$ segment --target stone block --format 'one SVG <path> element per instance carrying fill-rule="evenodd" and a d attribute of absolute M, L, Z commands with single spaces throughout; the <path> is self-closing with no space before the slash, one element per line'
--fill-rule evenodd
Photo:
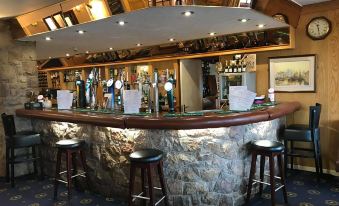
<path fill-rule="evenodd" d="M 188 182 L 184 184 L 184 195 L 199 194 L 210 192 L 209 191 L 208 187 L 205 183 L 201 182 Z"/>
<path fill-rule="evenodd" d="M 190 196 L 173 196 L 173 206 L 181 206 L 179 205 L 186 206 L 192 206 L 192 202 Z"/>
<path fill-rule="evenodd" d="M 168 192 L 172 195 L 182 195 L 183 193 L 183 187 L 184 183 L 183 181 L 179 181 L 174 179 L 169 179 L 167 178 L 166 180 Z"/>
<path fill-rule="evenodd" d="M 201 199 L 202 203 L 209 205 L 217 205 L 219 204 L 220 194 L 212 192 L 210 192 L 204 195 L 202 195 Z"/>

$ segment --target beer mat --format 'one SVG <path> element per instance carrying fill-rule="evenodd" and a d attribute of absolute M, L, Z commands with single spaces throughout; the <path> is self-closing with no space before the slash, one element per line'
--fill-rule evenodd
<path fill-rule="evenodd" d="M 249 110 L 237 111 L 239 110 L 230 110 L 226 111 L 219 111 L 214 113 L 222 115 L 236 113 L 249 112 Z"/>
<path fill-rule="evenodd" d="M 138 116 L 149 116 L 153 114 L 149 113 L 142 112 L 140 113 L 120 113 L 123 115 Z"/>
<path fill-rule="evenodd" d="M 166 117 L 182 117 L 197 116 L 203 116 L 203 112 L 190 112 L 186 113 L 167 113 L 162 116 Z"/>
<path fill-rule="evenodd" d="M 278 104 L 279 103 L 273 102 L 274 103 L 270 102 L 265 102 L 267 103 L 259 104 L 253 104 L 251 108 L 251 110 L 255 110 L 265 108 L 270 106 L 274 106 Z"/>
<path fill-rule="evenodd" d="M 72 109 L 72 111 L 80 112 L 84 112 L 99 113 L 110 114 L 114 114 L 118 113 L 118 112 L 110 110 L 95 110 L 87 109 L 83 109 L 77 108 L 79 109 Z"/>

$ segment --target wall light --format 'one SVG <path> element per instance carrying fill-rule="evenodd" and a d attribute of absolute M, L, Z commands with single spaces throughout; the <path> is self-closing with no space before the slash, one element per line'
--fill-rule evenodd
<path fill-rule="evenodd" d="M 94 20 L 102 19 L 108 17 L 108 16 L 104 1 L 102 0 L 91 0 L 89 4 L 91 14 Z"/>
<path fill-rule="evenodd" d="M 49 30 L 53 31 L 57 29 L 58 27 L 57 26 L 51 17 L 48 17 L 44 19 L 44 21 L 47 25 L 49 29 Z"/>

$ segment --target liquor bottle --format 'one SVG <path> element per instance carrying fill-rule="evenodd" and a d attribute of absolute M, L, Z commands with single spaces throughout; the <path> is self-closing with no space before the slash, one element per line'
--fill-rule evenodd
<path fill-rule="evenodd" d="M 224 73 L 228 73 L 229 71 L 229 67 L 228 62 L 229 61 L 225 60 L 225 66 Z"/>
<path fill-rule="evenodd" d="M 247 70 L 247 68 L 246 63 L 245 65 L 242 61 L 242 72 L 246 72 Z"/>
<path fill-rule="evenodd" d="M 230 60 L 229 73 L 233 73 L 234 67 L 234 61 Z"/>
<path fill-rule="evenodd" d="M 241 73 L 242 71 L 241 63 L 238 61 L 238 73 Z"/>

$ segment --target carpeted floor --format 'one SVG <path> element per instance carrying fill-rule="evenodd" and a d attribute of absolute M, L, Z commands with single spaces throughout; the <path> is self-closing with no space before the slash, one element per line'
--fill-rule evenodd
<path fill-rule="evenodd" d="M 42 181 L 37 181 L 35 178 L 29 180 L 21 178 L 18 180 L 16 180 L 16 184 L 15 188 L 11 188 L 10 184 L 6 183 L 3 181 L 0 182 L 0 206 L 81 206 L 85 205 L 92 206 L 125 206 L 126 204 L 112 198 L 108 198 L 98 195 L 87 192 L 79 192 L 73 188 L 72 192 L 72 198 L 70 202 L 68 202 L 67 194 L 67 190 L 64 184 L 60 183 L 58 191 L 59 192 L 58 201 L 53 201 L 53 184 L 54 182 L 52 178 Z"/>
<path fill-rule="evenodd" d="M 121 206 L 126 204 L 112 198 L 106 198 L 99 195 L 78 192 L 73 189 L 73 197 L 69 205 L 67 202 L 67 195 L 66 188 L 60 183 L 59 196 L 59 201 L 55 202 L 53 200 L 53 183 L 52 179 L 42 181 L 18 179 L 15 188 L 11 188 L 9 184 L 0 181 L 0 206 L 60 206 L 67 205 L 78 206 L 82 205 L 97 206 Z M 297 171 L 295 171 L 288 174 L 287 183 L 289 206 L 339 206 L 339 177 L 325 175 L 318 184 L 314 173 Z M 270 198 L 270 192 L 267 187 L 262 197 L 255 196 L 250 203 L 251 206 L 267 206 L 271 205 Z M 276 206 L 284 206 L 282 193 L 280 190 L 276 195 Z"/>
<path fill-rule="evenodd" d="M 339 206 L 339 177 L 328 175 L 324 175 L 318 184 L 315 173 L 300 171 L 294 171 L 287 174 L 287 180 L 288 204 L 284 204 L 282 190 L 279 190 L 276 194 L 276 206 L 288 205 L 289 206 Z M 257 195 L 251 200 L 250 205 L 253 206 L 271 206 L 270 194 L 270 190 L 266 188 L 262 196 Z"/>

